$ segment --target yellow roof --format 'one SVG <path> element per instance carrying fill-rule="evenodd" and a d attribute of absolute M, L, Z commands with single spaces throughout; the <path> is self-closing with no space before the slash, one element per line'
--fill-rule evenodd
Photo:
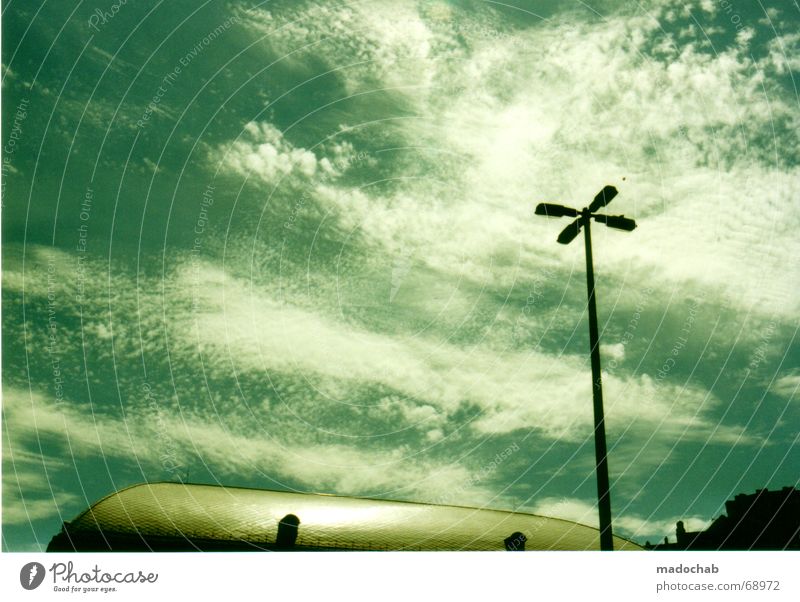
<path fill-rule="evenodd" d="M 505 550 L 504 540 L 518 531 L 526 536 L 526 550 L 599 550 L 599 531 L 594 528 L 563 520 L 516 512 L 335 496 L 180 483 L 154 483 L 137 485 L 117 492 L 99 501 L 73 521 L 65 524 L 65 533 L 76 549 L 102 548 L 123 550 L 136 549 L 274 549 L 279 521 L 291 513 L 299 519 L 295 549 L 424 550 Z M 641 549 L 637 544 L 615 537 L 615 549 Z"/>

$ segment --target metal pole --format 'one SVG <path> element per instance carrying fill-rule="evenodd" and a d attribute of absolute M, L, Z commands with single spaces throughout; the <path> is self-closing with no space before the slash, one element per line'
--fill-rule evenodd
<path fill-rule="evenodd" d="M 590 212 L 585 208 L 582 213 L 582 218 L 585 235 L 585 243 L 588 301 L 592 377 L 593 381 L 594 431 L 596 459 L 596 466 L 599 512 L 600 538 L 600 546 L 602 551 L 613 551 L 613 544 L 611 518 L 611 511 L 603 405 L 598 326 L 597 321 L 590 226 Z"/>

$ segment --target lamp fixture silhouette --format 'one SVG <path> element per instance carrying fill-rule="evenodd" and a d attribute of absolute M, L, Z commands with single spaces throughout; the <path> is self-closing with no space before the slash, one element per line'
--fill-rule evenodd
<path fill-rule="evenodd" d="M 579 210 L 561 205 L 541 202 L 535 209 L 535 214 L 551 217 L 560 217 L 567 216 L 576 218 L 559 235 L 557 241 L 561 244 L 568 244 L 577 237 L 582 227 L 584 231 L 588 298 L 588 305 L 591 361 L 593 386 L 594 430 L 600 535 L 600 546 L 602 551 L 613 551 L 611 508 L 604 416 L 598 328 L 590 226 L 592 219 L 609 227 L 629 231 L 636 229 L 636 222 L 622 215 L 614 216 L 596 213 L 600 208 L 607 206 L 618 193 L 615 187 L 606 185 L 595 197 L 589 206 Z"/>

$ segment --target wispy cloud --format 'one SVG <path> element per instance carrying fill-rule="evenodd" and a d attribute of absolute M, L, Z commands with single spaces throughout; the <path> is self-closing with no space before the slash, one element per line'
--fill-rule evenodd
<path fill-rule="evenodd" d="M 674 535 L 677 521 L 683 521 L 685 529 L 690 532 L 695 531 L 701 531 L 707 528 L 712 520 L 695 516 L 679 516 L 654 520 L 654 519 L 633 514 L 624 513 L 615 517 L 613 525 L 616 534 L 638 542 L 649 540 L 654 543 L 658 543 L 665 537 L 671 537 L 674 541 Z M 580 499 L 563 497 L 565 498 L 545 498 L 537 501 L 530 509 L 533 513 L 565 519 L 599 528 L 597 509 L 596 504 Z"/>
<path fill-rule="evenodd" d="M 770 391 L 786 399 L 791 399 L 795 397 L 800 386 L 800 374 L 792 373 L 781 376 L 775 381 L 770 388 Z"/>
<path fill-rule="evenodd" d="M 504 31 L 485 45 L 466 35 L 467 46 L 459 46 L 461 31 L 436 29 L 442 20 L 411 12 L 402 18 L 382 13 L 389 8 L 379 4 L 366 13 L 351 6 L 312 7 L 278 29 L 283 49 L 300 47 L 310 38 L 318 41 L 333 65 L 355 54 L 367 57 L 371 76 L 388 85 L 397 74 L 396 65 L 380 61 L 381 50 L 403 65 L 412 62 L 418 86 L 413 101 L 415 116 L 394 124 L 410 145 L 434 149 L 435 155 L 413 152 L 414 160 L 436 169 L 436 177 L 412 181 L 393 194 L 327 186 L 315 187 L 315 200 L 325 208 L 335 207 L 346 228 L 356 226 L 381 245 L 424 248 L 427 264 L 450 276 L 461 273 L 465 255 L 473 263 L 468 277 L 490 279 L 506 289 L 527 269 L 549 263 L 570 271 L 577 258 L 569 251 L 556 256 L 552 247 L 553 225 L 531 217 L 530 210 L 537 200 L 557 200 L 584 205 L 604 182 L 616 184 L 623 190 L 615 209 L 640 218 L 640 230 L 631 237 L 597 234 L 605 272 L 617 276 L 652 274 L 652 284 L 666 290 L 698 281 L 743 310 L 791 315 L 798 307 L 790 282 L 800 275 L 787 258 L 800 251 L 794 232 L 797 215 L 790 209 L 797 192 L 796 168 L 774 162 L 794 140 L 784 135 L 796 120 L 791 98 L 764 77 L 763 66 L 744 49 L 733 46 L 707 51 L 702 33 L 677 43 L 658 25 L 663 6 L 646 15 L 609 15 L 601 24 L 567 17 L 557 22 L 537 22 L 515 32 Z M 443 57 L 437 44 L 429 44 L 413 61 L 392 50 L 391 41 L 409 28 L 449 49 Z M 491 260 L 505 248 L 519 257 L 516 270 L 499 266 Z M 774 132 L 769 145 L 753 144 L 766 131 Z M 453 19 L 476 20 L 475 15 L 449 12 Z M 281 19 L 269 13 L 271 32 Z M 732 284 L 743 281 L 758 283 L 744 288 Z M 447 190 L 438 185 L 443 177 L 450 183 Z M 323 22 L 343 24 L 332 30 Z M 342 77 L 362 77 L 346 71 Z"/>

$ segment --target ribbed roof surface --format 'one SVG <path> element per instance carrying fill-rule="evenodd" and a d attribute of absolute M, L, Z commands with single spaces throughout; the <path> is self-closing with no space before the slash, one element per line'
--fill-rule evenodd
<path fill-rule="evenodd" d="M 253 549 L 274 547 L 279 521 L 290 513 L 301 519 L 295 547 L 301 549 L 416 550 L 504 550 L 504 540 L 517 531 L 527 537 L 526 550 L 599 550 L 599 534 L 596 529 L 562 520 L 512 512 L 322 495 L 175 483 L 155 483 L 133 486 L 102 499 L 65 527 L 74 546 L 80 548 L 80 541 L 103 538 L 113 550 L 115 541 L 143 539 L 155 550 L 159 541 L 218 542 L 240 548 L 242 543 L 253 544 Z M 631 542 L 616 538 L 615 549 L 641 549 Z M 209 549 L 207 545 L 199 544 L 199 549 Z"/>

